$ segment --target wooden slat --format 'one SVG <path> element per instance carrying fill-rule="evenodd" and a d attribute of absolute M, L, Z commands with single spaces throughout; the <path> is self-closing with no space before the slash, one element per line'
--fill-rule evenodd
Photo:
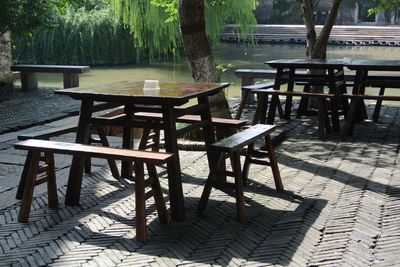
<path fill-rule="evenodd" d="M 337 96 L 335 94 L 321 93 L 302 92 L 300 91 L 290 91 L 274 90 L 268 89 L 264 90 L 260 89 L 261 90 L 257 90 L 254 92 L 266 93 L 278 95 L 295 96 L 299 96 L 318 97 L 322 97 L 329 98 Z"/>
<path fill-rule="evenodd" d="M 359 98 L 369 100 L 381 100 L 396 101 L 400 101 L 400 96 L 382 95 L 359 95 L 345 94 L 342 96 L 350 98 Z"/>
<path fill-rule="evenodd" d="M 20 140 L 35 139 L 47 139 L 61 135 L 73 132 L 76 132 L 78 126 L 74 125 L 70 125 L 56 128 L 52 128 L 35 132 L 22 134 L 18 136 L 19 141 Z"/>
<path fill-rule="evenodd" d="M 37 140 L 31 139 L 14 144 L 15 149 L 19 149 L 32 151 L 51 152 L 61 154 L 65 154 L 77 156 L 103 158 L 130 161 L 144 161 L 147 163 L 158 164 L 162 164 L 171 159 L 174 154 L 167 153 L 133 150 L 117 148 L 103 147 L 93 146 L 74 143 L 59 142 L 44 140 Z"/>
<path fill-rule="evenodd" d="M 215 126 L 220 127 L 224 127 L 239 128 L 245 125 L 246 121 L 242 120 L 228 119 L 222 118 L 212 117 L 212 124 Z M 143 112 L 138 112 L 136 113 L 135 114 L 135 118 L 142 119 L 161 119 L 163 114 L 159 113 Z M 201 117 L 198 115 L 184 115 L 179 117 L 175 120 L 178 122 L 187 123 L 192 123 L 201 122 Z"/>
<path fill-rule="evenodd" d="M 274 125 L 260 124 L 256 124 L 247 129 L 240 132 L 236 133 L 217 142 L 209 146 L 211 150 L 212 149 L 221 152 L 226 152 L 230 153 L 239 149 L 247 145 L 252 143 L 259 138 L 266 135 L 274 130 L 276 126 Z"/>

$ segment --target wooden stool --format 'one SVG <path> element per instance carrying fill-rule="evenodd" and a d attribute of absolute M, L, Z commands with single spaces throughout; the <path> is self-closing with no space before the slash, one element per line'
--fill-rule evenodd
<path fill-rule="evenodd" d="M 244 180 L 247 176 L 250 163 L 261 164 L 271 166 L 277 191 L 283 191 L 283 186 L 280 175 L 272 143 L 268 135 L 275 129 L 275 125 L 256 124 L 245 130 L 230 136 L 210 145 L 208 152 L 211 158 L 210 162 L 215 163 L 210 165 L 210 172 L 203 191 L 198 207 L 198 212 L 202 213 L 206 206 L 211 190 L 213 187 L 235 197 L 238 220 L 243 222 L 245 213 L 244 196 L 243 192 Z M 254 142 L 262 137 L 266 137 L 266 152 L 260 152 L 254 148 Z M 240 154 L 241 150 L 249 144 L 243 171 L 241 171 Z M 232 171 L 225 171 L 225 160 L 230 157 Z M 220 176 L 229 176 L 234 177 L 234 183 L 227 182 Z M 264 161 L 254 158 L 256 154 L 268 157 L 269 161 Z"/>

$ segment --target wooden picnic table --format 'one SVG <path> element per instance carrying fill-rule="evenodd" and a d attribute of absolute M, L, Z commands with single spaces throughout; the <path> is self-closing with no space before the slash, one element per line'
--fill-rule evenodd
<path fill-rule="evenodd" d="M 165 149 L 174 155 L 172 160 L 167 163 L 171 212 L 172 218 L 176 220 L 184 220 L 185 216 L 180 164 L 178 151 L 176 121 L 178 117 L 188 114 L 199 114 L 202 120 L 197 123 L 197 127 L 202 127 L 206 146 L 216 141 L 212 124 L 209 105 L 207 97 L 215 94 L 228 87 L 229 83 L 196 83 L 174 82 L 159 82 L 159 88 L 148 89 L 144 88 L 145 82 L 120 82 L 85 88 L 77 88 L 54 90 L 58 94 L 63 94 L 82 101 L 75 143 L 88 143 L 90 124 L 115 125 L 123 127 L 123 148 L 133 148 L 132 128 L 141 128 L 160 129 L 164 131 Z M 74 205 L 79 204 L 84 162 L 84 158 L 73 156 L 65 201 L 67 205 Z M 104 118 L 97 118 L 93 116 L 93 105 L 94 101 L 116 103 L 124 106 L 124 116 L 120 116 L 115 120 Z M 153 112 L 162 114 L 162 119 L 143 121 L 133 120 L 136 112 Z M 128 162 L 122 162 L 121 177 L 129 177 L 132 173 L 132 165 Z M 187 103 L 192 99 L 197 99 L 198 103 L 184 108 L 180 106 Z"/>
<path fill-rule="evenodd" d="M 330 59 L 326 60 L 312 59 L 281 59 L 264 62 L 271 67 L 276 69 L 276 73 L 274 85 L 274 90 L 280 90 L 281 85 L 287 84 L 287 92 L 293 92 L 295 83 L 302 82 L 306 83 L 309 85 L 324 85 L 328 84 L 330 94 L 338 95 L 346 92 L 346 85 L 343 67 L 343 60 L 339 59 Z M 256 117 L 253 123 L 257 121 L 264 121 L 267 103 L 268 97 L 268 90 L 265 90 L 264 95 L 262 90 L 257 90 L 257 92 L 260 96 L 258 102 Z M 271 103 L 270 104 L 266 123 L 273 124 L 278 103 L 279 100 L 278 95 L 272 95 Z M 338 110 L 335 107 L 337 106 L 336 99 L 332 97 L 331 102 L 334 107 L 332 110 L 332 118 L 333 130 L 337 132 L 340 131 Z M 290 116 L 292 103 L 292 95 L 287 95 L 286 100 L 284 118 L 289 120 Z M 308 72 L 304 72 L 304 70 L 311 70 Z"/>
<path fill-rule="evenodd" d="M 373 115 L 373 121 L 377 123 L 378 119 L 382 100 L 400 101 L 400 95 L 390 96 L 384 96 L 385 88 L 400 88 L 400 60 L 375 60 L 365 59 L 363 60 L 352 60 L 344 65 L 348 68 L 348 69 L 356 72 L 355 76 L 350 105 L 349 115 L 346 119 L 344 130 L 345 134 L 350 135 L 352 134 L 355 122 L 367 118 L 366 110 L 365 108 L 364 99 L 378 100 Z M 365 95 L 365 89 L 367 86 L 380 87 L 379 95 L 371 96 L 373 95 Z M 395 73 L 389 75 L 381 72 L 399 72 L 399 74 Z"/>

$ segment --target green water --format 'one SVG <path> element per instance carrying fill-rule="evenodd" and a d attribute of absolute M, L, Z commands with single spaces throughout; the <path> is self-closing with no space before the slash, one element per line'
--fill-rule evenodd
<path fill-rule="evenodd" d="M 239 85 L 241 81 L 235 77 L 234 70 L 240 68 L 269 68 L 264 63 L 265 61 L 282 58 L 305 58 L 305 45 L 270 44 L 266 44 L 254 46 L 248 45 L 227 43 L 223 43 L 212 52 L 217 63 L 226 66 L 231 65 L 231 67 L 222 74 L 222 82 L 231 82 L 231 87 L 227 92 L 228 98 L 235 96 L 240 95 Z M 159 63 L 123 66 L 99 67 L 91 67 L 90 72 L 80 75 L 80 86 L 90 86 L 107 83 L 121 81 L 139 81 L 147 79 L 152 80 L 156 79 L 163 81 L 192 81 L 191 74 L 185 60 L 174 62 Z M 342 58 L 347 57 L 355 59 L 400 59 L 400 47 L 382 46 L 330 46 L 328 49 L 328 58 Z M 38 78 L 39 86 L 57 87 L 62 88 L 62 74 L 53 74 L 39 73 Z M 20 81 L 16 81 L 17 86 Z"/>

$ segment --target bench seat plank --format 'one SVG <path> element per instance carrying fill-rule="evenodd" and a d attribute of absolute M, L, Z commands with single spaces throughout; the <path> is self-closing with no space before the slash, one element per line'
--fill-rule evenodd
<path fill-rule="evenodd" d="M 18 140 L 39 139 L 47 139 L 58 136 L 73 132 L 76 132 L 78 126 L 74 125 L 68 125 L 66 126 L 55 128 L 51 128 L 34 132 L 26 133 L 19 135 L 18 136 Z"/>
<path fill-rule="evenodd" d="M 280 95 L 300 96 L 315 97 L 320 97 L 331 98 L 336 96 L 335 94 L 323 93 L 304 92 L 300 91 L 291 91 L 277 90 L 265 89 L 267 90 L 259 89 L 261 90 L 257 90 L 254 92 L 266 93 Z"/>
<path fill-rule="evenodd" d="M 217 127 L 228 127 L 239 128 L 245 125 L 246 121 L 243 120 L 229 119 L 222 118 L 212 117 L 212 124 Z M 163 118 L 161 113 L 147 112 L 138 112 L 136 113 L 135 114 L 135 118 L 142 119 L 159 119 Z M 181 116 L 176 119 L 177 122 L 188 123 L 194 123 L 201 122 L 201 117 L 198 115 L 183 115 L 185 116 Z"/>
<path fill-rule="evenodd" d="M 254 141 L 261 137 L 267 135 L 265 134 L 274 130 L 276 126 L 274 125 L 261 124 L 257 124 L 252 126 L 251 127 L 240 132 L 234 134 L 219 141 L 210 145 L 210 149 L 215 150 L 221 152 L 228 152 L 230 153 L 238 150 L 249 144 L 254 143 Z"/>
<path fill-rule="evenodd" d="M 12 71 L 31 72 L 40 72 L 61 73 L 81 73 L 88 72 L 90 68 L 90 66 L 68 65 L 37 65 L 23 64 L 20 64 L 9 67 Z"/>
<path fill-rule="evenodd" d="M 41 140 L 31 139 L 16 143 L 14 146 L 17 149 L 34 151 L 58 153 L 59 154 L 69 154 L 67 155 L 94 157 L 110 159 L 130 161 L 146 161 L 146 163 L 157 164 L 155 165 L 163 164 L 167 161 L 172 158 L 173 154 L 147 151 L 142 151 L 118 148 L 103 147 L 86 145 L 74 143 L 50 141 L 46 140 Z"/>
<path fill-rule="evenodd" d="M 64 88 L 70 88 L 79 86 L 79 74 L 89 71 L 90 67 L 88 66 L 66 65 L 32 65 L 21 64 L 9 67 L 11 71 L 20 71 L 21 75 L 21 85 L 23 90 L 29 90 L 36 89 L 38 85 L 36 75 L 37 72 L 56 73 L 63 73 L 63 82 Z"/>
<path fill-rule="evenodd" d="M 369 100 L 379 100 L 396 101 L 400 101 L 400 96 L 384 95 L 361 95 L 345 94 L 342 96 L 349 98 L 355 98 Z"/>

